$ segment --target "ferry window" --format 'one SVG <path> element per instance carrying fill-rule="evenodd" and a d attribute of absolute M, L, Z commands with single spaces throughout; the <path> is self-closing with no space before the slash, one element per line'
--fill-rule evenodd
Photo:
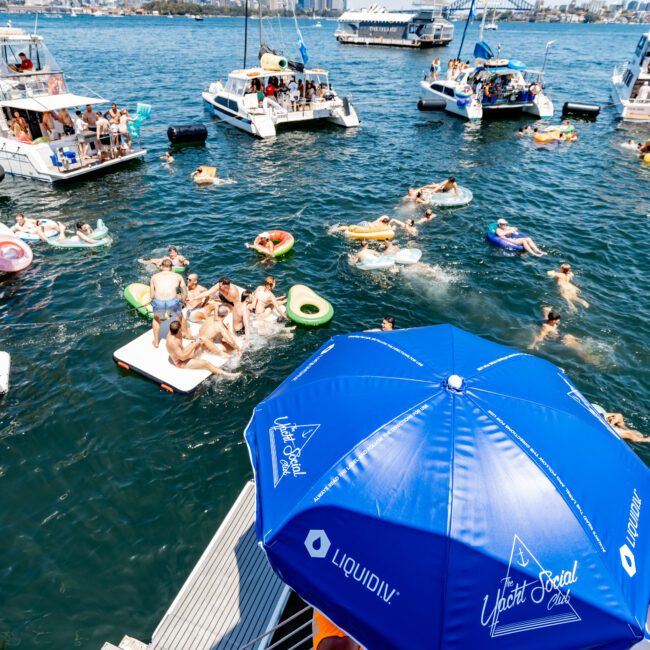
<path fill-rule="evenodd" d="M 633 82 L 634 76 L 633 74 L 629 69 L 626 73 L 624 80 L 624 84 L 628 86 Z"/>

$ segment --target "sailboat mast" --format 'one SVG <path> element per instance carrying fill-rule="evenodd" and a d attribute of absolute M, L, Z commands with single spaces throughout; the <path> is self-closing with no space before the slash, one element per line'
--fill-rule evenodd
<path fill-rule="evenodd" d="M 263 38 L 262 17 L 262 0 L 258 0 L 259 14 L 259 31 L 260 49 L 263 45 Z"/>
<path fill-rule="evenodd" d="M 488 11 L 488 0 L 485 0 L 484 9 L 481 23 L 480 27 L 479 38 L 479 42 L 482 42 L 484 37 L 484 28 Z"/>
<path fill-rule="evenodd" d="M 245 0 L 245 13 L 244 48 L 244 55 L 243 68 L 246 69 L 247 57 L 247 43 L 248 21 L 248 11 L 249 7 L 248 0 Z"/>

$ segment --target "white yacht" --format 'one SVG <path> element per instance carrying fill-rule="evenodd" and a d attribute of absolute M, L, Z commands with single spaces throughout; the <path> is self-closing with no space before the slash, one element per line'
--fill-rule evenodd
<path fill-rule="evenodd" d="M 441 72 L 437 80 L 426 77 L 421 83 L 421 99 L 435 99 L 444 100 L 446 111 L 470 120 L 481 120 L 487 113 L 498 116 L 515 113 L 527 113 L 543 118 L 549 118 L 553 116 L 554 109 L 552 101 L 544 92 L 543 71 L 528 70 L 522 62 L 512 59 L 496 58 L 486 42 L 478 42 L 473 53 L 477 58 L 475 64 L 458 72 L 453 76 Z"/>
<path fill-rule="evenodd" d="M 360 122 L 355 109 L 348 98 L 340 98 L 330 84 L 327 70 L 314 68 L 301 71 L 290 69 L 286 64 L 283 69 L 268 69 L 263 66 L 232 71 L 229 75 L 225 87 L 219 82 L 212 83 L 207 91 L 202 94 L 207 110 L 225 122 L 260 138 L 268 138 L 276 135 L 278 127 L 287 127 L 323 120 L 348 128 L 358 126 Z M 316 90 L 309 100 L 303 96 L 292 98 L 288 88 L 292 81 L 303 88 L 313 84 Z M 274 96 L 265 95 L 263 99 L 258 99 L 258 88 L 265 90 L 270 83 L 280 91 Z M 262 64 L 267 59 L 262 56 Z"/>
<path fill-rule="evenodd" d="M 424 8 L 416 8 L 409 10 L 389 11 L 384 7 L 376 4 L 364 9 L 346 11 L 337 19 L 338 27 L 334 35 L 338 41 L 345 44 L 392 46 L 420 48 L 431 48 L 435 46 L 446 46 L 453 40 L 454 26 L 442 17 L 442 7 Z"/>
<path fill-rule="evenodd" d="M 616 107 L 622 119 L 626 121 L 650 122 L 650 30 L 646 34 L 642 35 L 635 50 L 633 58 L 621 68 L 615 68 L 612 78 L 612 96 Z"/>
<path fill-rule="evenodd" d="M 107 154 L 99 156 L 99 145 L 89 132 L 87 136 L 87 157 L 81 157 L 79 138 L 70 127 L 65 127 L 57 117 L 57 112 L 67 110 L 73 121 L 75 109 L 84 110 L 86 105 L 96 106 L 108 102 L 101 97 L 75 95 L 68 90 L 64 74 L 45 45 L 41 36 L 31 35 L 19 29 L 9 27 L 0 29 L 0 164 L 7 173 L 49 182 L 65 181 L 143 157 L 147 151 L 133 143 L 133 150 L 101 152 Z M 53 116 L 54 130 L 48 136 L 42 125 L 45 112 Z M 16 128 L 16 119 L 25 128 Z"/>

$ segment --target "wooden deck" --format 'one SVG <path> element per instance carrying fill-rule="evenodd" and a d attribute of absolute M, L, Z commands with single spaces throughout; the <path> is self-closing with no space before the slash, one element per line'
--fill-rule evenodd
<path fill-rule="evenodd" d="M 237 649 L 264 633 L 274 625 L 288 596 L 289 590 L 273 572 L 255 538 L 255 486 L 251 480 L 246 485 L 215 535 L 155 631 L 149 646 L 149 650 L 198 650 Z"/>
<path fill-rule="evenodd" d="M 255 537 L 255 484 L 249 480 L 154 632 L 149 645 L 125 635 L 118 647 L 106 642 L 101 650 L 237 650 L 247 645 L 247 650 L 264 650 L 270 641 L 272 634 L 254 643 L 250 643 L 273 628 L 277 623 L 291 591 L 273 572 Z"/>

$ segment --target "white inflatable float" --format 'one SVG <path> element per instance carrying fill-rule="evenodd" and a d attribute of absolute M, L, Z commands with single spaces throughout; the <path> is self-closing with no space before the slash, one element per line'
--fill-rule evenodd
<path fill-rule="evenodd" d="M 164 389 L 170 392 L 187 395 L 192 393 L 204 382 L 213 375 L 207 370 L 177 368 L 170 362 L 164 339 L 168 331 L 168 323 L 163 323 L 161 327 L 160 345 L 157 349 L 153 345 L 153 333 L 150 329 L 114 352 L 113 359 L 121 368 L 137 373 L 157 383 Z M 199 357 L 206 360 L 217 367 L 223 367 L 230 357 L 204 353 Z M 193 323 L 188 323 L 191 332 L 194 336 L 198 335 L 200 325 Z M 224 320 L 227 324 L 231 319 L 230 315 Z M 183 343 L 188 344 L 189 340 Z"/>
<path fill-rule="evenodd" d="M 0 394 L 8 393 L 9 387 L 10 365 L 11 361 L 9 353 L 4 351 L 0 351 Z"/>

